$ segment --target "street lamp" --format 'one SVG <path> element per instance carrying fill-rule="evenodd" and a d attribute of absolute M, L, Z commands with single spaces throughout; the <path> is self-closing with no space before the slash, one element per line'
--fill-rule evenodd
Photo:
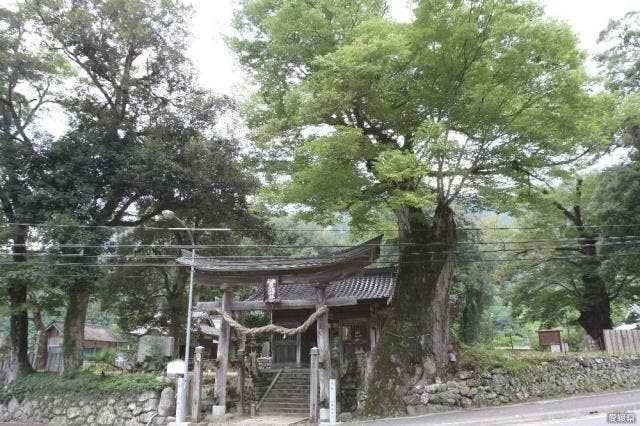
<path fill-rule="evenodd" d="M 194 277 L 195 251 L 196 247 L 192 233 L 183 220 L 177 217 L 173 211 L 169 210 L 163 210 L 161 214 L 162 218 L 166 220 L 176 220 L 182 225 L 187 232 L 191 241 L 192 250 L 190 274 L 187 317 L 186 334 L 185 351 L 184 370 L 184 377 L 182 381 L 182 388 L 177 391 L 176 411 L 176 422 L 179 423 L 185 422 L 186 416 L 187 406 L 188 382 L 190 346 L 191 335 L 192 307 Z"/>

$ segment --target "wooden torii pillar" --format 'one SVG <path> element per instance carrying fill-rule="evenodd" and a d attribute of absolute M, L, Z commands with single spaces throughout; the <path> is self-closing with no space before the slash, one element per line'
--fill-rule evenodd
<path fill-rule="evenodd" d="M 328 408 L 329 402 L 329 381 L 331 373 L 331 365 L 330 342 L 328 316 L 328 311 L 317 318 L 316 322 L 317 330 L 317 343 L 319 351 L 319 386 L 320 391 L 319 404 L 325 408 Z M 314 285 L 315 291 L 315 298 L 316 310 L 320 309 L 322 306 L 326 305 L 326 291 L 327 283 L 322 283 Z"/>
<path fill-rule="evenodd" d="M 212 408 L 212 414 L 217 415 L 224 415 L 226 411 L 226 386 L 227 382 L 226 377 L 229 357 L 230 341 L 230 326 L 226 320 L 222 318 L 217 351 L 217 364 L 215 386 L 215 390 L 214 394 L 216 399 L 216 403 Z M 223 292 L 222 303 L 222 309 L 231 314 L 232 312 L 233 288 L 229 287 L 222 287 Z"/>

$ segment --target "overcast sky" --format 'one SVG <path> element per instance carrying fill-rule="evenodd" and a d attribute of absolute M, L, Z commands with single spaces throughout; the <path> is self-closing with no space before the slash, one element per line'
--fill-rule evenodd
<path fill-rule="evenodd" d="M 238 0 L 188 0 L 194 7 L 193 29 L 194 37 L 190 45 L 189 54 L 199 69 L 202 84 L 218 92 L 242 97 L 245 91 L 245 77 L 225 45 L 223 35 L 232 33 L 231 22 L 233 11 L 238 5 Z M 626 12 L 636 8 L 640 9 L 640 0 L 540 0 L 549 15 L 568 22 L 580 37 L 581 47 L 591 54 L 598 50 L 597 41 L 599 32 L 606 27 L 610 19 L 617 19 L 623 16 Z M 412 16 L 406 0 L 389 0 L 391 13 L 396 19 L 407 20 Z M 590 71 L 595 72 L 596 68 L 592 63 L 589 67 Z"/>

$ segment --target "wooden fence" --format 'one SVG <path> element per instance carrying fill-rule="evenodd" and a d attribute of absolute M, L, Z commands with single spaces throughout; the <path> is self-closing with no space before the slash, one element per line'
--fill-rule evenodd
<path fill-rule="evenodd" d="M 45 370 L 51 372 L 62 372 L 64 364 L 63 355 L 60 351 L 59 353 L 49 353 L 47 358 L 47 362 Z"/>
<path fill-rule="evenodd" d="M 632 329 L 628 330 L 604 330 L 604 334 L 605 348 L 609 354 L 627 354 L 640 355 L 640 329 Z"/>
<path fill-rule="evenodd" d="M 55 372 L 63 372 L 63 353 L 52 353 L 48 355 L 46 367 L 44 371 Z M 8 358 L 0 359 L 0 372 L 7 372 L 10 364 Z M 34 365 L 35 354 L 31 352 L 28 355 L 31 366 L 33 367 Z"/>

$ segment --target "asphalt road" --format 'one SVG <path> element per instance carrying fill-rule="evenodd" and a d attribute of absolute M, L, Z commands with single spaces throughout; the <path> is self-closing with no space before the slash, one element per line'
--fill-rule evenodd
<path fill-rule="evenodd" d="M 561 399 L 546 400 L 488 408 L 465 410 L 411 417 L 389 418 L 364 422 L 354 422 L 353 425 L 461 425 L 489 425 L 493 426 L 504 425 L 516 425 L 539 426 L 548 425 L 571 426 L 575 425 L 584 426 L 607 425 L 607 417 L 607 413 L 626 413 L 635 415 L 635 424 L 640 424 L 640 390 L 634 390 L 569 397 Z"/>

